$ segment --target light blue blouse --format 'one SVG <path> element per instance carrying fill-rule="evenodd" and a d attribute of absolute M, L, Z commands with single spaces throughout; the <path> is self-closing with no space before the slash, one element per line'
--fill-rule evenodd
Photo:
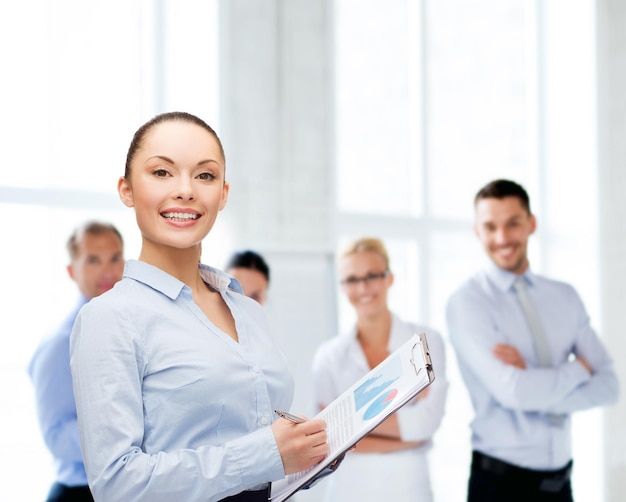
<path fill-rule="evenodd" d="M 161 501 L 215 501 L 245 490 L 262 488 L 269 482 L 284 477 L 283 465 L 271 429 L 274 409 L 290 409 L 295 387 L 283 355 L 270 336 L 266 313 L 258 303 L 244 296 L 238 283 L 230 275 L 200 264 L 200 272 L 205 282 L 221 294 L 235 320 L 239 343 L 212 324 L 192 299 L 192 292 L 185 284 L 159 269 L 142 262 L 128 259 L 122 280 L 110 291 L 92 300 L 79 313 L 71 337 L 71 364 L 82 447 L 88 479 L 96 500 Z"/>
<path fill-rule="evenodd" d="M 611 358 L 590 324 L 589 317 L 579 296 L 570 285 L 533 274 L 529 269 L 524 275 L 530 299 L 536 307 L 551 349 L 553 368 L 539 367 L 532 336 L 512 285 L 517 276 L 491 265 L 461 286 L 449 299 L 447 307 L 447 321 L 450 340 L 455 350 L 460 370 L 470 395 L 476 413 L 471 425 L 473 449 L 525 468 L 549 470 L 563 467 L 572 457 L 570 413 L 614 402 L 618 399 L 618 382 Z M 528 367 L 522 370 L 500 362 L 492 353 L 494 346 L 500 343 L 516 346 Z M 582 365 L 572 358 L 576 354 L 586 358 L 594 371 L 590 376 Z M 565 415 L 565 422 L 559 426 L 549 420 L 547 413 Z"/>

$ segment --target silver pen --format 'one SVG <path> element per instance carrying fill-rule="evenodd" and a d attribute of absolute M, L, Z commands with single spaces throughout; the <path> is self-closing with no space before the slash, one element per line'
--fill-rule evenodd
<path fill-rule="evenodd" d="M 287 412 L 278 410 L 274 410 L 275 413 L 282 418 L 286 419 L 294 423 L 302 423 L 306 421 L 307 420 Z"/>

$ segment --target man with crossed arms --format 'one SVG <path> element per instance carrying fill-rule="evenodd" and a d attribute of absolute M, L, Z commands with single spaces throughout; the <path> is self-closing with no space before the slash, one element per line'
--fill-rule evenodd
<path fill-rule="evenodd" d="M 536 229 L 536 220 L 531 211 L 528 194 L 522 186 L 510 180 L 495 180 L 483 187 L 475 197 L 475 232 L 492 263 L 460 286 L 448 300 L 446 315 L 450 340 L 455 351 L 462 376 L 470 395 L 475 414 L 471 424 L 473 452 L 467 502 L 508 502 L 521 500 L 571 502 L 573 498 L 570 479 L 572 467 L 571 436 L 571 412 L 614 403 L 618 397 L 618 383 L 611 358 L 590 324 L 589 317 L 579 296 L 571 285 L 534 274 L 530 269 L 527 253 L 528 239 Z"/>

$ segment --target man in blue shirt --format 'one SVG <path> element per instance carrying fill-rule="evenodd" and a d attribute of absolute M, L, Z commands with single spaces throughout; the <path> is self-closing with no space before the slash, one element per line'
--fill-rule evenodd
<path fill-rule="evenodd" d="M 120 233 L 114 226 L 107 223 L 88 222 L 76 230 L 69 239 L 67 245 L 70 261 L 67 267 L 68 274 L 78 287 L 80 294 L 77 305 L 58 329 L 43 339 L 35 352 L 28 369 L 35 389 L 38 419 L 44 440 L 55 461 L 56 478 L 46 502 L 78 501 L 93 501 L 88 485 L 81 453 L 69 360 L 69 345 L 70 335 L 75 318 L 82 306 L 92 298 L 110 289 L 121 279 L 124 265 L 123 252 L 123 241 Z"/>
<path fill-rule="evenodd" d="M 528 194 L 522 186 L 510 180 L 494 180 L 480 190 L 475 197 L 475 232 L 492 263 L 460 286 L 449 299 L 446 312 L 450 340 L 455 351 L 461 373 L 470 395 L 475 414 L 471 424 L 473 452 L 467 502 L 507 502 L 521 500 L 571 502 L 571 412 L 613 403 L 617 400 L 619 388 L 611 357 L 590 325 L 589 317 L 579 296 L 571 285 L 534 274 L 530 269 L 527 252 L 528 239 L 535 232 L 536 220 L 531 211 Z"/>

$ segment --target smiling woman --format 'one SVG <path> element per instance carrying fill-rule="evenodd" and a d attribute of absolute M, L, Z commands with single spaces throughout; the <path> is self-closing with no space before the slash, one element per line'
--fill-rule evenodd
<path fill-rule="evenodd" d="M 118 192 L 123 203 L 128 207 L 134 207 L 138 225 L 142 234 L 142 250 L 139 260 L 149 261 L 152 256 L 158 256 L 164 245 L 188 249 L 199 244 L 212 228 L 220 211 L 225 207 L 228 197 L 229 185 L 225 179 L 225 158 L 220 141 L 212 128 L 192 115 L 181 113 L 168 113 L 156 117 L 140 128 L 135 135 L 128 152 L 124 176 L 118 181 Z M 176 228 L 180 232 L 170 232 Z"/>
<path fill-rule="evenodd" d="M 273 409 L 290 409 L 295 387 L 285 359 L 270 335 L 265 310 L 256 302 L 243 295 L 238 283 L 222 271 L 199 263 L 202 240 L 209 234 L 228 197 L 223 151 L 217 133 L 201 119 L 187 113 L 176 112 L 157 115 L 136 132 L 128 152 L 125 174 L 118 183 L 120 198 L 126 206 L 134 208 L 143 243 L 138 260 L 127 260 L 124 277 L 113 290 L 88 303 L 79 313 L 71 336 L 71 364 L 83 456 L 90 487 L 96 500 L 224 500 L 267 501 L 270 482 L 317 464 L 328 451 L 324 421 L 311 420 L 295 425 L 282 418 L 275 420 Z"/>

